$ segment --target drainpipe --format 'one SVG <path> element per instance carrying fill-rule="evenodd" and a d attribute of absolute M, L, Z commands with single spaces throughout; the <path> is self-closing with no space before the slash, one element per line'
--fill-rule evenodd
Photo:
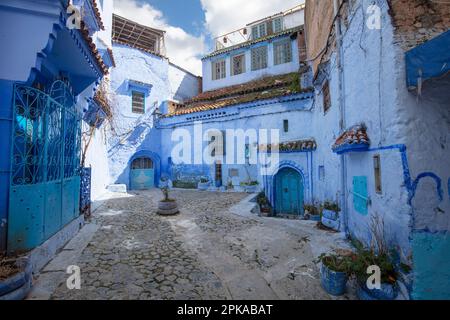
<path fill-rule="evenodd" d="M 339 15 L 340 1 L 336 0 L 333 0 L 335 23 L 336 45 L 337 52 L 336 56 L 336 60 L 338 72 L 339 107 L 339 111 L 340 115 L 339 120 L 339 126 L 341 134 L 345 130 L 346 126 L 345 115 L 345 85 L 343 67 L 342 59 L 343 59 L 342 37 L 341 28 L 341 19 Z M 341 167 L 341 192 L 340 196 L 341 208 L 343 215 L 343 227 L 346 234 L 348 235 L 348 224 L 347 201 L 347 171 L 345 155 L 341 155 L 340 159 Z"/>

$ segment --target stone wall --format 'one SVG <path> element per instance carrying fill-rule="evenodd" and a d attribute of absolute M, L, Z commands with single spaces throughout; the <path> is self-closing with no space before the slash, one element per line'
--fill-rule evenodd
<path fill-rule="evenodd" d="M 408 50 L 433 38 L 450 29 L 450 2 L 446 1 L 414 0 L 389 0 L 390 12 L 395 30 L 396 35 L 395 40 L 404 50 Z"/>

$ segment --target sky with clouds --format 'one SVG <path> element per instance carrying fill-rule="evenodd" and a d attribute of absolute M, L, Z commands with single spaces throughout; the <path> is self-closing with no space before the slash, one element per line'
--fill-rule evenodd
<path fill-rule="evenodd" d="M 248 23 L 291 8 L 304 2 L 304 0 L 114 0 L 115 13 L 137 22 L 141 24 L 165 30 L 167 55 L 172 62 L 192 72 L 197 75 L 201 75 L 201 57 L 212 49 L 212 38 L 243 27 Z"/>

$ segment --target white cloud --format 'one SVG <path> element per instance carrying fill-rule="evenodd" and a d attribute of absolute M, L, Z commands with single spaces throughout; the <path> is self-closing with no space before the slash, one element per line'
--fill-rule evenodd
<path fill-rule="evenodd" d="M 192 35 L 178 27 L 171 26 L 164 17 L 163 13 L 155 8 L 148 4 L 141 4 L 134 0 L 115 0 L 114 3 L 116 13 L 129 19 L 148 26 L 166 30 L 166 43 L 167 55 L 172 62 L 196 74 L 201 75 L 201 64 L 200 57 L 206 53 L 207 48 L 211 48 L 213 44 L 205 44 L 206 35 L 198 37 Z M 218 36 L 238 29 L 243 27 L 247 24 L 259 19 L 284 11 L 304 2 L 303 0 L 200 0 L 205 14 L 205 32 L 211 36 Z M 177 10 L 175 4 L 172 10 Z"/>
<path fill-rule="evenodd" d="M 230 0 L 223 1 L 221 0 L 201 0 L 202 6 L 205 11 L 206 23 L 206 29 L 210 32 L 213 37 L 221 35 L 239 29 L 252 22 L 280 12 L 285 11 L 298 5 L 304 3 L 304 0 Z"/>
<path fill-rule="evenodd" d="M 204 36 L 196 37 L 184 31 L 183 29 L 169 25 L 165 19 L 163 13 L 148 4 L 140 4 L 133 0 L 114 0 L 114 10 L 117 14 L 141 24 L 151 27 L 161 29 L 166 31 L 166 36 L 165 38 L 167 55 L 170 61 L 198 75 L 201 75 L 201 63 L 199 56 L 204 53 Z"/>

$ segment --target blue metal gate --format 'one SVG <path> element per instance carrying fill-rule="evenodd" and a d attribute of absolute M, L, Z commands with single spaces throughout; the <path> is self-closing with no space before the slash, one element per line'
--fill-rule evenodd
<path fill-rule="evenodd" d="M 81 117 L 76 111 L 74 100 L 70 88 L 62 81 L 58 80 L 54 82 L 48 94 L 34 88 L 16 85 L 14 91 L 14 108 L 11 158 L 11 178 L 8 225 L 8 251 L 26 251 L 34 248 L 42 243 L 79 215 L 80 182 L 79 171 L 81 135 Z"/>

